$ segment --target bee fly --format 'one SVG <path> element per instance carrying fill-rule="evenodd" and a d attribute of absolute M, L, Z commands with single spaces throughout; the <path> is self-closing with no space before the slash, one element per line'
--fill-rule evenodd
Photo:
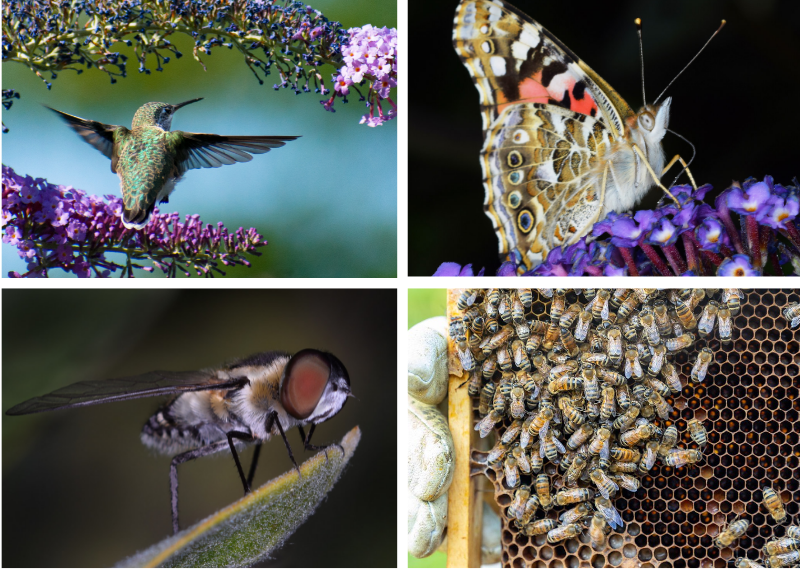
<path fill-rule="evenodd" d="M 174 456 L 170 465 L 171 507 L 173 532 L 178 533 L 178 486 L 177 467 L 184 462 L 230 449 L 246 494 L 249 493 L 262 443 L 280 433 L 295 469 L 299 470 L 285 433 L 295 425 L 300 433 L 305 451 L 325 448 L 309 443 L 316 425 L 336 415 L 351 395 L 349 376 L 342 362 L 332 354 L 312 349 L 305 349 L 293 355 L 282 352 L 263 352 L 216 369 L 182 372 L 156 371 L 135 376 L 99 381 L 78 382 L 40 397 L 32 398 L 7 410 L 8 415 L 21 415 L 145 397 L 178 394 L 151 417 L 143 427 L 141 437 L 143 444 L 161 453 Z M 235 447 L 256 444 L 249 473 L 246 479 Z M 311 425 L 306 436 L 304 425 Z"/>

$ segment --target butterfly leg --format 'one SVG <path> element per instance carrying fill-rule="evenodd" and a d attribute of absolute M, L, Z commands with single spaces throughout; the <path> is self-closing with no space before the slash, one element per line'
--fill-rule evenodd
<path fill-rule="evenodd" d="M 680 209 L 680 205 L 681 206 L 679 202 L 664 185 L 660 182 L 660 178 L 653 170 L 648 161 L 641 150 L 635 143 L 632 147 L 634 151 L 642 161 L 649 172 L 658 186 L 677 204 Z"/>
<path fill-rule="evenodd" d="M 697 186 L 687 164 L 680 155 L 675 155 L 671 161 L 666 165 L 662 171 L 662 176 L 673 166 L 676 161 L 679 161 L 682 165 L 689 178 L 694 190 L 697 190 Z"/>
<path fill-rule="evenodd" d="M 188 461 L 220 452 L 224 450 L 229 446 L 233 452 L 241 476 L 242 473 L 235 450 L 229 441 L 231 437 L 227 440 L 222 440 L 178 455 L 173 458 L 170 465 L 171 515 L 172 513 L 173 533 L 177 534 L 179 530 L 178 509 L 178 480 L 177 469 L 178 465 Z M 248 434 L 247 437 L 252 440 L 252 436 Z M 233 436 L 238 437 L 235 433 Z"/>

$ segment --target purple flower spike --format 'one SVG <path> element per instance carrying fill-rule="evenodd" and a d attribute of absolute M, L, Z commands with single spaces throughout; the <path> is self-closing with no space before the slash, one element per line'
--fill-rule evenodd
<path fill-rule="evenodd" d="M 723 245 L 729 246 L 730 243 L 723 224 L 715 218 L 708 217 L 704 219 L 700 226 L 696 230 L 696 234 L 697 240 L 701 249 L 717 253 L 720 251 L 720 246 Z"/>
<path fill-rule="evenodd" d="M 437 277 L 470 277 L 474 276 L 472 268 L 472 264 L 467 264 L 462 268 L 460 264 L 453 262 L 443 262 L 432 276 Z M 481 269 L 477 276 L 484 276 L 484 269 Z"/>
<path fill-rule="evenodd" d="M 747 190 L 733 187 L 727 191 L 727 202 L 729 209 L 741 215 L 754 215 L 757 217 L 762 216 L 765 210 L 769 207 L 771 195 L 770 186 L 764 182 L 753 183 Z"/>
<path fill-rule="evenodd" d="M 787 223 L 793 221 L 797 216 L 800 205 L 800 201 L 797 195 L 793 194 L 786 197 L 785 199 L 778 196 L 773 196 L 770 207 L 758 221 L 763 224 L 775 229 L 780 229 L 785 230 Z"/>
<path fill-rule="evenodd" d="M 677 229 L 668 218 L 662 217 L 656 225 L 654 229 L 649 233 L 645 241 L 649 244 L 654 245 L 665 246 L 674 244 L 677 240 L 678 234 Z"/>
<path fill-rule="evenodd" d="M 734 276 L 738 277 L 751 276 L 759 276 L 762 274 L 752 266 L 750 258 L 748 256 L 741 254 L 736 254 L 730 258 L 726 258 L 722 263 L 717 270 L 717 276 Z"/>

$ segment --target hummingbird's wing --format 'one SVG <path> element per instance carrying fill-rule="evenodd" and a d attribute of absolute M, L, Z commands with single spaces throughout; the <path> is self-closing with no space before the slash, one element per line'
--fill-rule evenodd
<path fill-rule="evenodd" d="M 221 379 L 212 371 L 189 371 L 185 372 L 156 371 L 135 376 L 97 381 L 83 381 L 72 384 L 42 396 L 30 399 L 9 409 L 6 414 L 11 415 L 21 415 L 101 403 L 203 390 L 233 388 L 243 386 L 249 382 L 246 377 Z"/>
<path fill-rule="evenodd" d="M 266 153 L 272 149 L 284 146 L 285 142 L 295 140 L 299 136 L 226 136 L 211 134 L 176 131 L 175 134 L 179 136 L 181 142 L 177 145 L 176 176 L 182 176 L 188 169 L 205 168 L 214 168 L 238 162 L 246 162 L 252 160 L 252 154 Z"/>
<path fill-rule="evenodd" d="M 97 121 L 85 119 L 62 112 L 47 106 L 46 107 L 57 114 L 80 135 L 83 139 L 102 153 L 107 157 L 112 160 L 112 172 L 116 172 L 116 159 L 114 156 L 114 137 L 116 132 L 119 131 L 119 135 L 123 135 L 127 134 L 129 130 L 123 126 L 104 124 Z"/>

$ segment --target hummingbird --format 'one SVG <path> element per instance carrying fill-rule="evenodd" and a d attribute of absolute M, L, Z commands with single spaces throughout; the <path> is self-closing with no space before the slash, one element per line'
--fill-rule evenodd
<path fill-rule="evenodd" d="M 49 107 L 73 128 L 81 137 L 111 160 L 111 170 L 120 177 L 123 202 L 122 221 L 125 227 L 138 230 L 145 227 L 157 203 L 165 203 L 186 170 L 198 168 L 214 168 L 233 163 L 251 161 L 253 154 L 261 154 L 282 146 L 299 136 L 228 136 L 170 130 L 173 116 L 178 109 L 204 99 L 197 98 L 177 104 L 150 102 L 140 107 L 134 115 L 131 128 L 80 118 Z"/>

